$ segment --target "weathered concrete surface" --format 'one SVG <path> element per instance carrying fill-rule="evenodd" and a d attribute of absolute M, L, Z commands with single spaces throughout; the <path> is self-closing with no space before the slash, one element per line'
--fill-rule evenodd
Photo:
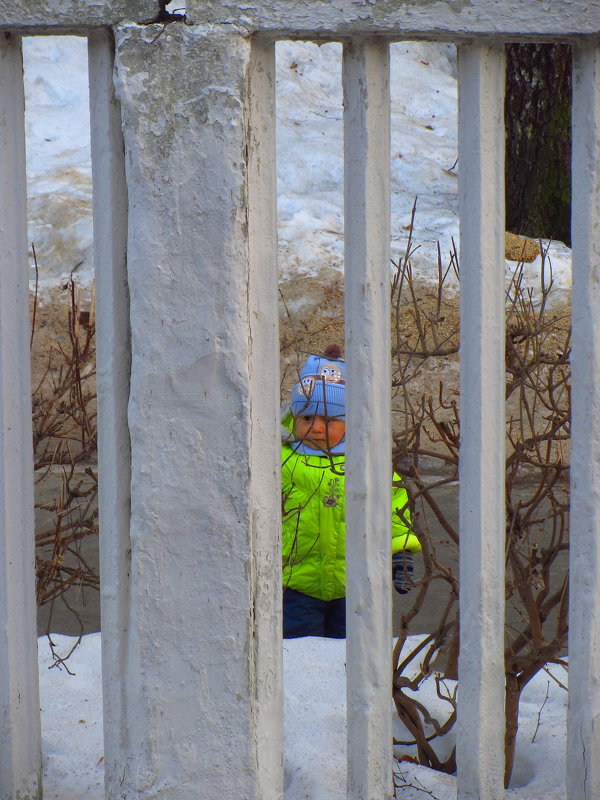
<path fill-rule="evenodd" d="M 131 300 L 132 357 L 129 420 L 131 439 L 131 572 L 127 618 L 121 620 L 127 643 L 121 690 L 126 691 L 122 761 L 110 766 L 109 786 L 116 796 L 190 800 L 198 798 L 278 798 L 281 794 L 281 770 L 269 770 L 269 781 L 259 778 L 262 740 L 280 741 L 280 636 L 275 600 L 280 583 L 280 562 L 257 564 L 252 553 L 256 512 L 273 519 L 272 553 L 277 553 L 276 440 L 277 363 L 252 349 L 252 324 L 273 326 L 273 308 L 253 306 L 248 241 L 247 98 L 251 43 L 234 31 L 171 25 L 157 38 L 154 28 L 130 26 L 116 31 L 117 95 L 122 108 L 129 207 L 128 277 Z M 270 431 L 253 416 L 253 437 L 263 442 L 271 475 L 251 475 L 250 408 L 267 402 Z M 253 614 L 257 597 L 256 576 L 271 589 L 271 619 Z M 270 672 L 257 674 L 257 646 L 273 653 Z M 274 714 L 260 716 L 258 699 L 272 693 Z M 269 484 L 264 498 L 261 483 Z"/>
<path fill-rule="evenodd" d="M 258 0 L 241 4 L 232 0 L 187 0 L 187 14 L 190 21 L 245 25 L 249 32 L 265 31 L 276 34 L 331 38 L 374 33 L 395 36 L 400 39 L 407 36 L 440 37 L 461 40 L 475 33 L 494 36 L 508 35 L 513 39 L 531 39 L 531 33 L 558 39 L 573 34 L 597 36 L 600 29 L 600 3 L 583 0 L 468 0 Z"/>
<path fill-rule="evenodd" d="M 9 26 L 14 29 L 45 28 L 59 26 L 74 29 L 78 28 L 115 25 L 126 21 L 139 22 L 155 17 L 158 10 L 158 0 L 112 0 L 108 3 L 101 0 L 0 0 L 0 27 Z"/>
<path fill-rule="evenodd" d="M 129 607 L 131 562 L 130 521 L 131 452 L 127 412 L 130 374 L 130 327 L 127 276 L 128 199 L 126 184 L 120 109 L 115 97 L 113 78 L 113 40 L 109 30 L 103 29 L 93 33 L 88 40 L 91 150 L 93 175 L 94 251 L 96 306 L 98 437 L 100 557 L 102 612 L 102 664 L 105 773 L 110 797 L 114 794 L 113 777 L 126 747 L 127 697 L 122 685 L 127 665 L 127 622 Z"/>
<path fill-rule="evenodd" d="M 572 373 L 572 426 L 569 641 L 569 699 L 567 761 L 568 800 L 588 800 L 600 796 L 600 773 L 597 755 L 600 750 L 600 683 L 598 679 L 598 667 L 600 640 L 600 595 L 598 589 L 598 573 L 600 569 L 600 348 L 600 249 L 598 232 L 600 216 L 600 142 L 598 136 L 600 121 L 600 47 L 576 48 L 574 55 L 573 106 L 573 282 L 572 301 L 573 341 L 571 361 Z"/>
<path fill-rule="evenodd" d="M 391 385 L 391 367 L 389 355 L 390 327 L 389 254 L 390 230 L 390 133 L 389 48 L 379 39 L 345 46 L 343 59 L 344 123 L 345 317 L 353 323 L 346 326 L 347 382 L 355 390 L 347 397 L 346 494 L 346 578 L 348 637 L 347 642 L 347 800 L 367 798 L 390 800 L 393 781 L 391 751 L 392 731 L 389 691 L 389 650 L 391 638 L 391 573 L 389 532 L 391 527 L 389 487 L 380 476 L 391 475 L 391 414 L 389 393 L 381 393 L 381 387 Z"/>
<path fill-rule="evenodd" d="M 504 47 L 465 46 L 459 49 L 459 158 L 462 166 L 459 177 L 461 233 L 460 360 L 460 540 L 459 561 L 460 587 L 459 600 L 461 645 L 459 659 L 460 696 L 458 702 L 457 749 L 459 799 L 497 800 L 503 793 L 503 729 L 497 720 L 504 703 L 504 618 L 505 596 L 504 565 L 505 531 L 505 383 L 504 212 Z"/>
<path fill-rule="evenodd" d="M 0 249 L 1 255 L 0 328 L 0 797 L 4 800 L 32 800 L 41 796 L 41 741 L 35 619 L 35 595 L 31 378 L 29 339 L 25 150 L 23 68 L 20 37 L 0 38 Z"/>
<path fill-rule="evenodd" d="M 399 38 L 419 36 L 463 40 L 473 34 L 528 39 L 534 34 L 542 38 L 561 39 L 571 36 L 597 36 L 600 29 L 600 3 L 581 0 L 455 0 L 312 0 L 258 0 L 240 4 L 232 0 L 188 0 L 186 12 L 189 24 L 220 24 L 237 26 L 249 35 L 261 31 L 284 37 L 335 38 L 364 34 L 383 34 Z M 128 23 L 143 23 L 155 17 L 158 11 L 158 0 L 113 0 L 109 3 L 92 0 L 0 0 L 0 25 L 34 32 L 56 26 L 71 30 Z"/>

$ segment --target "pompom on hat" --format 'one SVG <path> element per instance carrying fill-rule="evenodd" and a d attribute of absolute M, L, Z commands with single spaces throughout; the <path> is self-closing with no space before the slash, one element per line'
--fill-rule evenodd
<path fill-rule="evenodd" d="M 345 418 L 345 363 L 341 356 L 341 350 L 336 344 L 326 347 L 322 356 L 310 355 L 299 372 L 299 381 L 293 386 L 290 402 L 290 408 L 294 416 L 307 415 L 320 415 L 330 418 Z"/>

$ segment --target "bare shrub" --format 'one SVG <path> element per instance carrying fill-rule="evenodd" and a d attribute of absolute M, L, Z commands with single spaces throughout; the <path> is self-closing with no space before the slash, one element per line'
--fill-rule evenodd
<path fill-rule="evenodd" d="M 93 295 L 88 309 L 84 311 L 79 290 L 71 278 L 66 287 L 65 328 L 50 345 L 40 343 L 44 365 L 32 387 L 33 439 L 36 495 L 40 495 L 40 488 L 58 483 L 55 496 L 49 500 L 36 500 L 37 531 L 36 536 L 36 598 L 38 606 L 60 602 L 78 619 L 82 634 L 83 628 L 76 609 L 67 600 L 69 590 L 99 589 L 99 577 L 94 566 L 86 562 L 80 547 L 83 537 L 98 535 L 96 448 L 95 335 Z M 37 287 L 33 298 L 31 340 L 32 352 L 37 347 L 38 299 Z M 48 633 L 52 628 L 52 612 L 48 624 Z"/>
<path fill-rule="evenodd" d="M 551 305 L 553 283 L 548 255 L 542 254 L 541 287 L 535 294 L 524 286 L 522 264 L 517 267 L 506 295 L 506 395 L 507 407 L 506 508 L 506 585 L 505 672 L 506 676 L 505 781 L 507 786 L 512 772 L 521 690 L 549 662 L 562 663 L 567 637 L 568 468 L 570 423 L 569 366 L 570 338 L 568 311 Z M 392 292 L 394 315 L 394 467 L 405 480 L 412 511 L 413 527 L 423 546 L 423 574 L 412 593 L 412 604 L 401 619 L 401 633 L 394 651 L 393 695 L 398 715 L 410 733 L 410 739 L 397 745 L 415 745 L 420 763 L 449 773 L 456 770 L 455 750 L 440 757 L 433 743 L 452 728 L 456 720 L 455 686 L 459 648 L 458 603 L 459 581 L 455 567 L 460 535 L 436 499 L 441 488 L 455 485 L 458 477 L 460 427 L 458 387 L 449 387 L 442 376 L 435 388 L 415 392 L 414 385 L 421 374 L 443 359 L 458 360 L 459 325 L 448 331 L 443 310 L 448 275 L 458 272 L 458 259 L 453 251 L 448 267 L 442 270 L 441 259 L 435 301 L 424 306 L 417 295 L 411 271 L 411 242 L 398 266 Z M 446 590 L 435 627 L 401 658 L 412 621 L 427 600 L 433 587 L 443 585 Z M 448 709 L 441 721 L 411 694 L 429 677 L 435 681 L 438 698 Z M 432 519 L 442 534 L 432 532 Z"/>

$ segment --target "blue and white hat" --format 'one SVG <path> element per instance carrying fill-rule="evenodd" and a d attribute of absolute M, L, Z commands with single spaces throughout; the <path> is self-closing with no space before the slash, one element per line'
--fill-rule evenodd
<path fill-rule="evenodd" d="M 330 418 L 345 418 L 345 362 L 340 357 L 341 351 L 337 345 L 330 345 L 325 350 L 323 356 L 310 355 L 299 372 L 299 380 L 294 386 L 291 394 L 290 407 L 294 416 L 307 415 L 321 415 Z"/>

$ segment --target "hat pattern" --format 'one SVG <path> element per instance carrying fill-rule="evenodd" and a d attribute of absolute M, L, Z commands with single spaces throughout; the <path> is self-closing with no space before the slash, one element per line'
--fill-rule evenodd
<path fill-rule="evenodd" d="M 320 366 L 318 375 L 326 381 L 333 383 L 345 384 L 340 364 L 333 362 L 326 362 Z"/>
<path fill-rule="evenodd" d="M 319 356 L 309 356 L 304 365 L 300 371 L 299 380 L 292 390 L 290 407 L 294 415 L 321 415 L 329 417 L 343 418 L 345 414 L 345 361 Z"/>

